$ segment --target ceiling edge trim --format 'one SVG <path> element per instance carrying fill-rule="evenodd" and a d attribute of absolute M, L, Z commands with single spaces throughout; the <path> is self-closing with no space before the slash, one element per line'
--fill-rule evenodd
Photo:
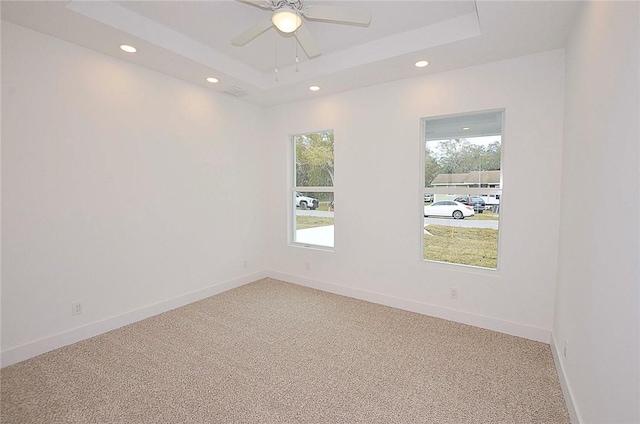
<path fill-rule="evenodd" d="M 84 16 L 132 35 L 160 47 L 226 74 L 231 75 L 247 83 L 260 87 L 264 85 L 265 81 L 264 74 L 226 55 L 222 54 L 203 44 L 165 26 L 111 2 L 71 0 L 65 7 Z"/>

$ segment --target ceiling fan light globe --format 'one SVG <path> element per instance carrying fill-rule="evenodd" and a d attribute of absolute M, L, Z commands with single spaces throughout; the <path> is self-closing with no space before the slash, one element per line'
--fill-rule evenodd
<path fill-rule="evenodd" d="M 298 29 L 301 25 L 302 21 L 300 17 L 296 12 L 291 9 L 286 8 L 284 9 L 280 9 L 275 11 L 272 16 L 272 22 L 276 27 L 279 30 L 284 33 L 291 33 Z"/>

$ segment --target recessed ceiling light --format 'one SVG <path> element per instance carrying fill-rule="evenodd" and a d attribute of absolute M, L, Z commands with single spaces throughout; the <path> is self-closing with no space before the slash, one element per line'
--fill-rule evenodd
<path fill-rule="evenodd" d="M 320 90 L 320 87 L 315 85 L 314 86 L 310 86 L 309 89 L 309 90 L 313 91 L 317 91 Z"/>
<path fill-rule="evenodd" d="M 216 78 L 212 77 L 208 77 L 206 80 L 211 83 L 217 83 L 220 81 Z"/>
<path fill-rule="evenodd" d="M 129 45 L 123 44 L 121 46 L 120 44 L 120 49 L 128 53 L 134 53 L 138 50 L 134 47 Z"/>
<path fill-rule="evenodd" d="M 471 128 L 469 127 L 463 127 L 462 130 L 468 130 Z"/>
<path fill-rule="evenodd" d="M 426 67 L 429 63 L 428 61 L 424 60 L 420 60 L 415 63 L 415 66 L 419 68 Z"/>

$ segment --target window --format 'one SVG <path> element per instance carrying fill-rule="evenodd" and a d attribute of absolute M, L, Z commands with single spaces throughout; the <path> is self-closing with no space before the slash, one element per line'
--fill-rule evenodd
<path fill-rule="evenodd" d="M 500 207 L 503 184 L 501 158 L 503 111 L 490 111 L 422 119 L 423 135 L 421 143 L 424 147 L 424 174 L 423 191 L 420 200 L 423 205 L 424 219 L 421 231 L 423 235 L 423 260 L 435 261 L 494 269 L 498 269 Z"/>
<path fill-rule="evenodd" d="M 293 214 L 293 227 L 292 241 L 303 245 L 330 248 L 334 247 L 334 135 L 332 130 L 292 136 L 294 167 L 294 179 L 291 194 Z"/>

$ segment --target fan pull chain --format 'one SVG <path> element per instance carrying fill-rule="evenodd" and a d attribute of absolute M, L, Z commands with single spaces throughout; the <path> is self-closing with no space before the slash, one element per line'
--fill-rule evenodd
<path fill-rule="evenodd" d="M 299 63 L 298 48 L 298 44 L 297 39 L 295 43 L 296 49 L 295 61 L 296 65 L 296 73 L 300 72 L 299 71 Z M 296 34 L 297 36 L 297 32 L 296 30 Z"/>
<path fill-rule="evenodd" d="M 278 67 L 277 62 L 278 58 L 277 49 L 277 41 L 275 44 L 275 82 L 278 82 Z"/>

